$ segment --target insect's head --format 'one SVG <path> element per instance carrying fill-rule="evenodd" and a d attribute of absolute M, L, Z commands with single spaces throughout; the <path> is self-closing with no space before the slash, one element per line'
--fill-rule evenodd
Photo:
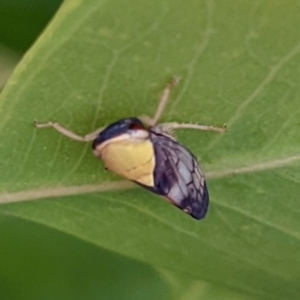
<path fill-rule="evenodd" d="M 130 118 L 122 119 L 109 125 L 102 131 L 98 135 L 94 141 L 92 147 L 96 156 L 98 157 L 97 152 L 101 150 L 105 144 L 112 142 L 122 141 L 126 140 L 135 141 L 144 140 L 149 137 L 149 131 L 138 118 L 134 118 Z"/>

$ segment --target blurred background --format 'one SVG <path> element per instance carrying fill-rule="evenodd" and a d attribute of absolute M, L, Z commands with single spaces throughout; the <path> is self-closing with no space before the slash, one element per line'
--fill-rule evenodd
<path fill-rule="evenodd" d="M 46 0 L 13 0 L 9 1 L 5 0 L 0 0 L 0 88 L 2 88 L 14 67 L 21 58 L 23 54 L 27 51 L 41 33 L 59 7 L 62 1 L 58 0 L 44 1 Z"/>
<path fill-rule="evenodd" d="M 40 225 L 0 214 L 0 298 L 4 300 L 34 299 L 73 299 L 132 299 L 169 299 L 169 294 L 168 286 L 154 269 L 148 266 L 100 249 L 88 243 L 84 243 L 73 237 Z M 12 71 L 24 54 L 36 40 L 50 21 L 62 2 L 61 0 L 0 0 L 0 90 L 1 90 Z"/>

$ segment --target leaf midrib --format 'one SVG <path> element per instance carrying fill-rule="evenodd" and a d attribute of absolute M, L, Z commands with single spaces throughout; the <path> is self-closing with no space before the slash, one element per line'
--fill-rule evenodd
<path fill-rule="evenodd" d="M 4 192 L 0 193 L 0 205 L 3 204 L 19 202 L 52 197 L 59 197 L 63 196 L 85 194 L 99 192 L 104 192 L 122 190 L 131 189 L 137 186 L 136 185 L 126 180 L 121 180 L 114 182 L 104 182 L 100 184 L 96 184 L 77 186 L 65 186 L 67 187 L 60 186 L 56 187 L 24 191 L 16 192 Z M 294 163 L 300 161 L 300 155 L 294 155 L 286 158 L 269 161 L 244 167 L 219 171 L 207 172 L 205 177 L 208 179 L 219 179 L 235 175 L 239 175 L 260 172 L 273 169 L 281 168 L 292 165 Z"/>

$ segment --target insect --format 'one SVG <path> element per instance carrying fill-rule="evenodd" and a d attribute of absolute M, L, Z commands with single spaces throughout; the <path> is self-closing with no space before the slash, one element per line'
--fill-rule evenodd
<path fill-rule="evenodd" d="M 63 127 L 59 124 L 54 122 L 40 123 L 34 122 L 34 126 L 38 128 L 47 128 L 51 127 L 68 138 L 81 142 L 92 142 L 92 149 L 95 156 L 102 161 L 105 169 L 115 173 L 138 184 L 143 187 L 157 194 L 162 196 L 170 202 L 191 216 L 196 219 L 203 219 L 206 213 L 209 201 L 209 197 L 206 183 L 204 175 L 194 155 L 181 144 L 177 142 L 173 134 L 173 130 L 185 128 L 208 131 L 224 132 L 226 128 L 185 123 L 180 124 L 176 122 L 157 124 L 168 100 L 171 88 L 178 83 L 178 78 L 173 78 L 167 85 L 163 91 L 153 119 L 149 116 L 133 117 L 119 120 L 106 127 L 100 128 L 93 132 L 83 137 L 79 136 Z"/>

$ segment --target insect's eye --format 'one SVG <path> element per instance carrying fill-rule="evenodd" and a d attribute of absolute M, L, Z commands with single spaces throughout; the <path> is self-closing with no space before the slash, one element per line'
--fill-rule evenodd
<path fill-rule="evenodd" d="M 135 130 L 144 129 L 141 125 L 136 123 L 133 123 L 129 125 L 129 129 L 131 130 Z"/>
<path fill-rule="evenodd" d="M 147 139 L 149 137 L 149 133 L 142 125 L 135 123 L 131 123 L 133 124 L 130 124 L 128 128 L 129 128 L 129 132 L 128 132 L 132 138 L 140 140 L 141 139 Z"/>

